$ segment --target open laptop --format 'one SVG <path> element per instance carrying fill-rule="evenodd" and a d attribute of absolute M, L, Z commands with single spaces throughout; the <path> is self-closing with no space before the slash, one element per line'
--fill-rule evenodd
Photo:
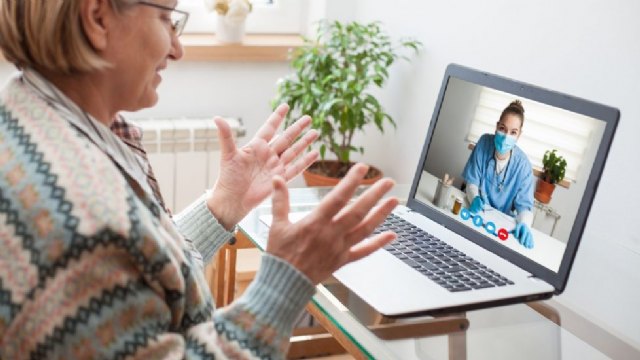
<path fill-rule="evenodd" d="M 399 231 L 399 238 L 388 246 L 361 260 L 343 267 L 334 274 L 337 279 L 382 314 L 389 316 L 451 312 L 543 299 L 562 292 L 565 288 L 619 118 L 619 110 L 610 107 L 491 74 L 452 64 L 447 67 L 412 185 L 406 206 L 399 206 L 385 223 Z M 469 203 L 463 190 L 463 170 L 482 134 L 493 135 L 502 110 L 517 98 L 525 109 L 522 133 L 516 145 L 525 153 L 535 171 L 541 169 L 544 151 L 554 149 L 567 160 L 565 179 L 555 190 L 548 205 L 535 201 L 532 226 L 533 248 L 527 248 L 520 244 L 511 232 L 516 224 L 513 213 L 504 213 L 489 206 L 475 215 L 469 212 Z M 456 178 L 450 187 L 440 185 L 445 175 Z"/>

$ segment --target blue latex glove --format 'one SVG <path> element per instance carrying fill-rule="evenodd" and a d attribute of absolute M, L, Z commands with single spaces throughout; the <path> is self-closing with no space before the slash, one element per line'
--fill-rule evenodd
<path fill-rule="evenodd" d="M 484 210 L 484 202 L 480 196 L 475 196 L 470 206 L 469 211 L 474 214 Z"/>
<path fill-rule="evenodd" d="M 532 249 L 534 246 L 533 236 L 530 229 L 526 224 L 522 223 L 517 223 L 516 226 L 512 232 L 517 239 L 519 243 L 528 249 Z"/>

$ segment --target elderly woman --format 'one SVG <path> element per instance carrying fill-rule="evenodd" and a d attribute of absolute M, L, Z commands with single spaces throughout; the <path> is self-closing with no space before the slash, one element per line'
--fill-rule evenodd
<path fill-rule="evenodd" d="M 215 187 L 172 221 L 154 195 L 145 162 L 108 129 L 121 110 L 133 111 L 156 104 L 160 72 L 183 52 L 178 38 L 188 15 L 175 9 L 176 0 L 3 0 L 0 4 L 0 45 L 5 57 L 21 70 L 0 93 L 0 298 L 0 359 L 46 358 L 281 358 L 286 351 L 293 321 L 313 294 L 315 285 L 343 265 L 371 253 L 394 238 L 394 233 L 383 233 L 362 241 L 390 212 L 398 200 L 379 201 L 392 185 L 389 179 L 378 182 L 351 204 L 347 204 L 367 168 L 358 164 L 308 217 L 292 225 L 288 220 L 289 204 L 285 181 L 295 176 L 317 158 L 315 151 L 299 157 L 316 136 L 312 130 L 299 138 L 311 121 L 305 116 L 280 135 L 275 134 L 289 108 L 280 106 L 246 146 L 236 149 L 228 125 L 217 117 L 222 152 L 221 173 Z M 201 265 L 229 238 L 236 223 L 270 194 L 273 199 L 273 218 L 267 250 L 254 282 L 241 298 L 227 308 L 214 310 Z"/>

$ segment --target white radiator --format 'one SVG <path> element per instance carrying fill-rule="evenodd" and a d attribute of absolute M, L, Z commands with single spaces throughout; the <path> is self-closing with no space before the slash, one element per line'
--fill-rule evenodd
<path fill-rule="evenodd" d="M 143 129 L 143 143 L 159 184 L 166 203 L 173 213 L 178 213 L 214 184 L 219 172 L 219 145 L 216 128 L 213 118 L 205 119 L 184 118 L 164 119 L 137 119 L 133 121 Z M 225 118 L 231 127 L 236 139 L 245 136 L 245 131 L 241 119 L 231 118 Z"/>

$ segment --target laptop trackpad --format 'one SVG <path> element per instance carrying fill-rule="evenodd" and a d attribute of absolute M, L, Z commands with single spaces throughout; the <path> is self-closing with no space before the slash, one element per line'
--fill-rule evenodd
<path fill-rule="evenodd" d="M 398 314 L 421 311 L 430 308 L 439 308 L 451 304 L 454 300 L 450 292 L 431 281 L 386 251 L 381 249 L 359 261 L 346 265 L 334 273 L 334 277 L 367 302 L 379 312 L 386 315 Z"/>

